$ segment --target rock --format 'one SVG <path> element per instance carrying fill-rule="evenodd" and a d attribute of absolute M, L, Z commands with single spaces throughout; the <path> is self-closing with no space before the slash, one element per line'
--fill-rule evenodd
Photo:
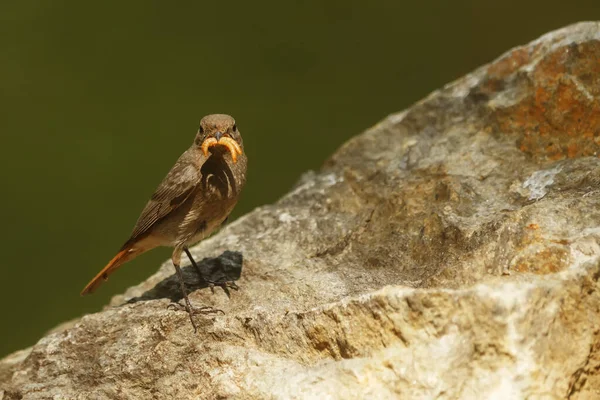
<path fill-rule="evenodd" d="M 240 274 L 240 290 L 230 295 L 193 285 L 192 302 L 224 309 L 225 315 L 196 316 L 201 332 L 194 334 L 185 312 L 166 309 L 171 300 L 180 300 L 171 264 L 167 262 L 145 282 L 116 297 L 104 311 L 84 317 L 43 338 L 31 348 L 0 361 L 0 399 L 212 398 L 449 399 L 600 399 L 600 127 L 600 22 L 579 23 L 546 35 L 528 45 L 511 50 L 496 61 L 435 92 L 406 111 L 392 115 L 342 146 L 318 173 L 307 173 L 292 191 L 275 204 L 250 212 L 192 250 L 206 269 Z M 190 267 L 183 269 L 189 282 L 198 280 Z"/>

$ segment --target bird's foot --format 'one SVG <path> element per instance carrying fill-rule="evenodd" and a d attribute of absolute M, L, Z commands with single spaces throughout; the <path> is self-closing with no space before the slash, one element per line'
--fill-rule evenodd
<path fill-rule="evenodd" d="M 207 280 L 208 285 L 214 295 L 215 291 L 214 289 L 216 285 L 217 286 L 221 287 L 229 299 L 231 296 L 230 289 L 237 291 L 240 289 L 238 285 L 233 281 L 209 281 Z"/>

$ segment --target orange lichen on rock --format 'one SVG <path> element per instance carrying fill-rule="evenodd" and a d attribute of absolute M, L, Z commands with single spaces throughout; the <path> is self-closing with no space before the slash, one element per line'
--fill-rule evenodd
<path fill-rule="evenodd" d="M 515 84 L 525 86 L 519 90 L 528 94 L 515 103 L 496 110 L 493 117 L 501 131 L 506 134 L 514 134 L 518 136 L 517 143 L 519 149 L 540 161 L 600 155 L 600 117 L 600 40 L 561 47 L 539 60 L 527 74 L 527 78 Z M 490 66 L 490 70 L 500 77 L 504 77 L 513 70 L 504 66 L 511 61 L 509 57 Z M 513 61 L 516 65 L 523 57 L 522 52 L 514 51 Z"/>
<path fill-rule="evenodd" d="M 568 261 L 569 261 L 567 249 L 559 247 L 548 247 L 520 259 L 513 268 L 515 272 L 530 273 L 541 275 L 549 274 L 559 272 L 568 266 Z"/>

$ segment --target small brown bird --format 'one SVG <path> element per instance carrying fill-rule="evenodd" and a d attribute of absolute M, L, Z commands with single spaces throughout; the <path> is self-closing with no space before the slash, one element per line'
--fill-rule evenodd
<path fill-rule="evenodd" d="M 80 294 L 84 295 L 92 293 L 113 272 L 124 263 L 147 251 L 159 246 L 167 246 L 174 247 L 172 259 L 185 301 L 185 306 L 195 331 L 197 330 L 193 317 L 193 308 L 189 300 L 180 266 L 181 256 L 184 250 L 195 268 L 200 271 L 187 247 L 208 236 L 223 223 L 234 207 L 246 180 L 247 159 L 243 149 L 243 140 L 234 120 L 230 115 L 214 114 L 203 117 L 193 144 L 180 157 L 156 190 L 142 212 L 130 237 L 117 254 L 88 284 Z"/>

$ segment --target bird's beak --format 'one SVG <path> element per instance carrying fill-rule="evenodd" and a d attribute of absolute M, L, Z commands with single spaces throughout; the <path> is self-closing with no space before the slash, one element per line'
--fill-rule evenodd
<path fill-rule="evenodd" d="M 214 137 L 210 137 L 204 140 L 201 146 L 201 148 L 205 156 L 208 157 L 208 151 L 210 147 L 221 145 L 226 147 L 230 153 L 233 161 L 235 164 L 237 161 L 237 157 L 243 153 L 241 146 L 233 139 L 228 136 L 223 136 L 222 132 L 217 132 Z"/>

